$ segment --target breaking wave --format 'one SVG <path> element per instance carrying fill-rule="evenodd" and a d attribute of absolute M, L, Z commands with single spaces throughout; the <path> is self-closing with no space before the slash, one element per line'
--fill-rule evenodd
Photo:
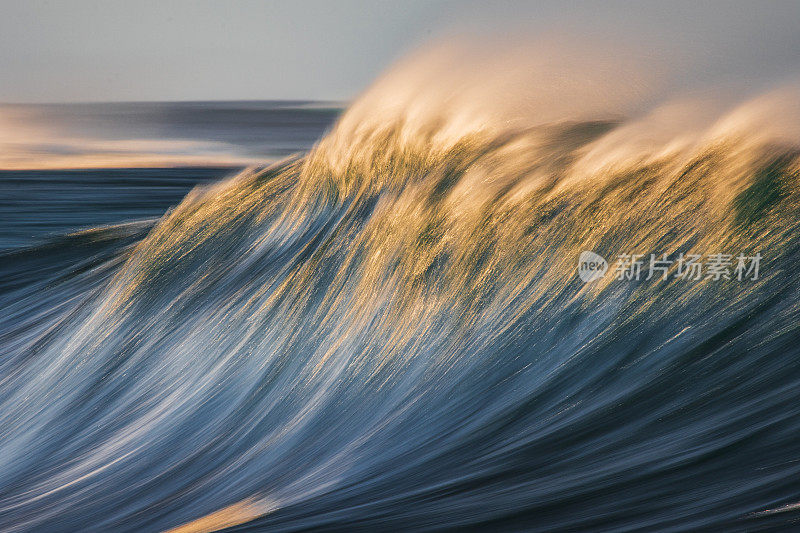
<path fill-rule="evenodd" d="M 2 257 L 4 321 L 0 322 L 0 528 L 9 531 L 157 531 L 185 525 L 187 530 L 411 529 L 641 530 L 754 529 L 796 521 L 800 489 L 800 329 L 798 321 L 800 166 L 797 89 L 790 87 L 711 112 L 703 100 L 653 98 L 613 88 L 620 75 L 594 59 L 595 71 L 543 57 L 475 58 L 443 77 L 441 65 L 461 65 L 459 47 L 443 47 L 402 64 L 361 97 L 311 152 L 198 189 L 158 221 L 102 228 Z M 581 282 L 575 267 L 584 249 L 610 259 L 620 254 L 762 254 L 757 280 L 663 278 Z"/>

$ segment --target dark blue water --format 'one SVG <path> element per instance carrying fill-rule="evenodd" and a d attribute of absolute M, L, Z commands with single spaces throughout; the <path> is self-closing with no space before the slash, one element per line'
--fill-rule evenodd
<path fill-rule="evenodd" d="M 0 252 L 39 243 L 43 239 L 91 227 L 162 216 L 168 208 L 176 205 L 194 186 L 215 181 L 232 174 L 247 164 L 259 164 L 309 150 L 334 122 L 342 110 L 336 104 L 306 101 L 234 101 L 230 102 L 152 102 L 20 105 L 0 105 L 0 116 L 20 128 L 0 153 Z M 137 160 L 136 168 L 88 168 L 37 170 L 2 170 L 4 165 L 44 168 L 57 164 L 94 167 L 105 162 L 124 162 Z M 237 162 L 236 165 L 193 166 L 157 165 L 195 158 Z"/>
<path fill-rule="evenodd" d="M 0 253 L 19 248 L 28 247 L 65 234 L 94 227 L 160 217 L 171 207 L 176 206 L 192 188 L 236 173 L 237 168 L 159 168 L 123 169 L 45 170 L 0 171 Z"/>

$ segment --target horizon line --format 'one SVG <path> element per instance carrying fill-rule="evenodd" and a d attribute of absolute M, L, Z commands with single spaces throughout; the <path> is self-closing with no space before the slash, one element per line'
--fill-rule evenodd
<path fill-rule="evenodd" d="M 300 99 L 282 98 L 268 98 L 258 99 L 243 98 L 239 99 L 188 99 L 184 100 L 176 99 L 154 100 L 156 99 L 136 100 L 79 100 L 57 101 L 0 101 L 0 106 L 44 106 L 67 105 L 97 105 L 120 104 L 147 104 L 172 103 L 177 104 L 181 103 L 192 104 L 215 103 L 261 103 L 268 102 L 298 104 L 330 104 L 336 107 L 345 107 L 350 104 L 353 100 L 319 99 L 310 99 L 304 98 Z"/>

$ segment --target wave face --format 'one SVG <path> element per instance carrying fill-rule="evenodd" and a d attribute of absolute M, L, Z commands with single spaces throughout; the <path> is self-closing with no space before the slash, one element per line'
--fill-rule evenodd
<path fill-rule="evenodd" d="M 800 499 L 800 328 L 798 324 L 800 157 L 789 117 L 797 93 L 788 88 L 699 119 L 692 101 L 668 102 L 636 110 L 573 108 L 555 112 L 544 96 L 545 114 L 515 94 L 518 116 L 503 92 L 503 112 L 464 80 L 457 95 L 442 99 L 454 79 L 433 82 L 438 62 L 452 59 L 447 50 L 400 67 L 358 100 L 311 153 L 195 190 L 160 220 L 72 235 L 88 243 L 60 242 L 4 257 L 6 278 L 16 280 L 1 293 L 8 318 L 1 323 L 0 436 L 0 529 L 11 531 L 158 531 L 189 523 L 201 529 L 262 530 L 515 529 L 538 530 L 744 530 L 786 526 L 799 517 L 794 506 Z M 580 281 L 575 267 L 584 249 L 612 260 L 618 254 L 762 254 L 758 280 L 662 279 Z M 470 73 L 502 80 L 479 61 Z M 568 94 L 587 104 L 579 77 Z"/>

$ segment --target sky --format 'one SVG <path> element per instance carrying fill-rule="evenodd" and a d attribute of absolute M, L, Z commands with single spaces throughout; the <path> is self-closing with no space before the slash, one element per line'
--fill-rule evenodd
<path fill-rule="evenodd" d="M 349 101 L 395 61 L 429 41 L 457 33 L 479 40 L 496 33 L 529 36 L 552 33 L 620 40 L 631 46 L 641 45 L 677 60 L 688 79 L 750 85 L 796 78 L 800 71 L 800 1 L 565 2 L 561 0 L 476 2 L 423 0 L 387 1 L 148 1 L 58 1 L 0 0 L 0 103 L 182 100 L 303 99 Z"/>

